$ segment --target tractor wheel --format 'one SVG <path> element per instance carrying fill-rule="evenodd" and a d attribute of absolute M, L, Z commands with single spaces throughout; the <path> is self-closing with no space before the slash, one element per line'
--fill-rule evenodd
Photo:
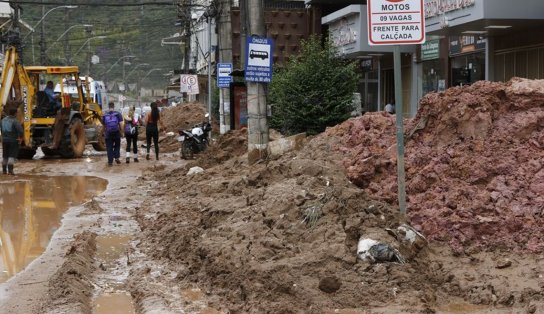
<path fill-rule="evenodd" d="M 95 127 L 97 131 L 97 141 L 96 143 L 92 143 L 93 148 L 97 151 L 106 151 L 106 147 L 104 135 L 104 129 L 102 125 L 100 124 L 101 125 L 96 125 Z"/>
<path fill-rule="evenodd" d="M 85 149 L 86 142 L 85 131 L 84 126 L 80 118 L 73 118 L 65 135 L 61 142 L 59 151 L 60 155 L 64 158 L 78 158 L 82 156 Z"/>

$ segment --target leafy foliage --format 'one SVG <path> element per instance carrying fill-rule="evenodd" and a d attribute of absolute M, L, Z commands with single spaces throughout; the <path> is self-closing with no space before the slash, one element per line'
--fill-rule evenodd
<path fill-rule="evenodd" d="M 358 75 L 355 70 L 355 64 L 338 58 L 335 49 L 330 42 L 325 41 L 323 45 L 318 37 L 313 37 L 306 41 L 302 42 L 301 53 L 295 58 L 291 58 L 286 67 L 276 71 L 269 90 L 270 100 L 273 105 L 273 113 L 270 125 L 286 134 L 294 134 L 304 132 L 311 134 L 316 134 L 324 131 L 326 127 L 335 125 L 349 118 L 352 108 L 353 91 L 355 93 L 358 80 Z"/>

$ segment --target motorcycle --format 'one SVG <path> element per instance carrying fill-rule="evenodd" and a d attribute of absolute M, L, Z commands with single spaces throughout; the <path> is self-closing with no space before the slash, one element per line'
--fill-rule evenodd
<path fill-rule="evenodd" d="M 182 129 L 178 131 L 179 135 L 177 139 L 181 144 L 181 157 L 184 159 L 192 159 L 195 154 L 205 151 L 207 148 L 209 143 L 208 140 L 209 135 L 208 135 L 212 128 L 210 123 L 206 119 L 206 121 L 196 125 L 190 130 L 184 130 Z M 208 118 L 210 114 L 206 114 L 205 117 Z"/>

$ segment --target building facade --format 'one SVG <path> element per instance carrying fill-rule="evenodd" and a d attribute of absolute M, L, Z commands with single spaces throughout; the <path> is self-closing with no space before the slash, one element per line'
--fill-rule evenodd
<path fill-rule="evenodd" d="M 507 81 L 513 77 L 540 79 L 544 78 L 544 36 L 541 32 L 544 28 L 544 1 L 536 0 L 525 0 L 516 2 L 505 0 L 465 0 L 461 1 L 443 0 L 425 0 L 426 31 L 429 39 L 434 43 L 438 42 L 440 52 L 430 59 L 425 56 L 431 54 L 432 48 L 423 46 L 419 49 L 418 60 L 422 67 L 423 93 L 447 87 L 470 84 L 478 80 Z"/>

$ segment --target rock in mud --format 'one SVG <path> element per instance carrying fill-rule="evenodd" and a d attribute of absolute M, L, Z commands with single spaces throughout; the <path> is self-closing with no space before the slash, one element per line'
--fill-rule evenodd
<path fill-rule="evenodd" d="M 512 264 L 511 260 L 507 259 L 503 259 L 499 261 L 498 261 L 495 267 L 498 269 L 502 269 L 510 267 Z"/>
<path fill-rule="evenodd" d="M 200 167 L 194 167 L 190 168 L 187 174 L 187 176 L 190 176 L 194 174 L 198 174 L 204 172 L 204 169 Z"/>
<path fill-rule="evenodd" d="M 339 290 L 342 284 L 341 284 L 340 280 L 336 277 L 332 276 L 333 277 L 326 277 L 320 280 L 319 285 L 319 289 L 324 292 L 329 293 L 333 293 Z"/>

